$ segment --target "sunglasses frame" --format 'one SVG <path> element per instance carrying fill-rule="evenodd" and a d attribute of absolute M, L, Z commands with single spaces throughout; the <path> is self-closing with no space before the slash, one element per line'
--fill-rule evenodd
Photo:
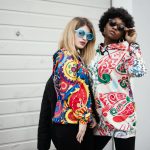
<path fill-rule="evenodd" d="M 125 29 L 125 25 L 121 24 L 117 24 L 115 20 L 113 19 L 109 19 L 108 22 L 111 27 L 117 26 L 117 30 L 121 32 L 123 32 Z"/>
<path fill-rule="evenodd" d="M 78 29 L 74 31 L 76 32 L 78 37 L 83 38 L 86 34 L 86 38 L 88 41 L 92 41 L 94 39 L 94 35 L 91 33 L 90 32 L 86 32 L 82 29 Z M 89 40 L 88 35 L 92 35 L 92 39 L 91 37 Z M 78 34 L 81 32 L 84 34 L 82 35 Z"/>

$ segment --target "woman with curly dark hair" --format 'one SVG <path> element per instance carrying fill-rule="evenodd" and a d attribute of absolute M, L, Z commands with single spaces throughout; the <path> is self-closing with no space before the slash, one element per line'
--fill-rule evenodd
<path fill-rule="evenodd" d="M 135 103 L 134 101 L 130 81 L 131 77 L 139 77 L 143 76 L 145 72 L 145 68 L 142 60 L 141 51 L 139 46 L 136 42 L 136 30 L 135 30 L 133 17 L 123 8 L 116 8 L 112 7 L 107 10 L 102 16 L 99 21 L 99 28 L 104 38 L 104 42 L 100 44 L 97 50 L 95 57 L 89 66 L 89 71 L 91 76 L 92 86 L 93 91 L 96 102 L 96 107 L 100 118 L 100 122 L 94 130 L 95 146 L 94 150 L 102 150 L 111 138 L 113 137 L 115 144 L 116 150 L 135 150 L 136 120 Z"/>

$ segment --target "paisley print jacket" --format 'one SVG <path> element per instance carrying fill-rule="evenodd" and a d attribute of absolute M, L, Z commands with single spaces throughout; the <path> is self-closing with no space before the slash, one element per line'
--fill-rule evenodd
<path fill-rule="evenodd" d="M 124 42 L 117 44 L 111 44 L 107 46 L 103 47 L 103 44 L 100 44 L 99 48 L 96 51 L 96 55 L 89 67 L 90 74 L 92 85 L 94 95 L 96 102 L 96 107 L 100 118 L 100 122 L 96 129 L 94 133 L 97 135 L 108 136 L 112 136 L 120 138 L 126 138 L 130 137 L 135 136 L 136 132 L 136 118 L 135 105 L 133 97 L 132 92 L 130 81 L 130 77 L 142 77 L 145 73 L 145 67 L 143 62 L 140 48 L 138 44 L 134 43 L 130 45 L 126 42 Z"/>
<path fill-rule="evenodd" d="M 53 72 L 54 84 L 57 95 L 57 101 L 54 115 L 53 120 L 53 122 L 63 124 L 69 124 L 67 123 L 74 124 L 80 123 L 84 124 L 90 122 L 92 118 L 91 111 L 91 99 L 88 86 L 89 84 L 89 75 L 88 71 L 85 67 L 80 58 L 74 58 L 67 50 L 61 49 L 56 52 L 53 56 Z"/>

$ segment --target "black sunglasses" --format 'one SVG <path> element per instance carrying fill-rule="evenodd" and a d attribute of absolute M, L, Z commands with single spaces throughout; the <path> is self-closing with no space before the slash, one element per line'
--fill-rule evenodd
<path fill-rule="evenodd" d="M 115 20 L 113 19 L 109 19 L 108 22 L 111 27 L 117 26 L 118 31 L 122 32 L 123 31 L 125 30 L 125 26 L 122 24 L 117 24 Z"/>

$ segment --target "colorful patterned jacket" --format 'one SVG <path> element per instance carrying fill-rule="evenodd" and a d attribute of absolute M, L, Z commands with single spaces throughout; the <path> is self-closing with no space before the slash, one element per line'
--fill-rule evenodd
<path fill-rule="evenodd" d="M 84 124 L 90 122 L 92 118 L 91 111 L 91 99 L 89 91 L 89 75 L 88 71 L 83 64 L 80 58 L 76 58 L 76 60 L 67 50 L 61 49 L 56 52 L 53 57 L 53 68 L 54 84 L 57 95 L 57 101 L 54 115 L 53 120 L 53 122 L 63 124 L 69 124 L 67 123 L 74 124 L 80 123 Z"/>
<path fill-rule="evenodd" d="M 92 83 L 93 92 L 95 97 L 97 110 L 99 114 L 100 118 L 100 122 L 94 133 L 97 135 L 108 136 L 112 136 L 120 138 L 125 138 L 135 136 L 136 130 L 136 120 L 135 103 L 133 98 L 130 80 L 131 77 L 142 77 L 145 73 L 145 69 L 142 58 L 140 49 L 138 44 L 134 43 L 130 45 L 126 42 L 116 44 L 111 44 L 107 46 L 103 47 L 102 43 L 96 51 L 96 55 L 89 67 L 90 75 Z"/>

